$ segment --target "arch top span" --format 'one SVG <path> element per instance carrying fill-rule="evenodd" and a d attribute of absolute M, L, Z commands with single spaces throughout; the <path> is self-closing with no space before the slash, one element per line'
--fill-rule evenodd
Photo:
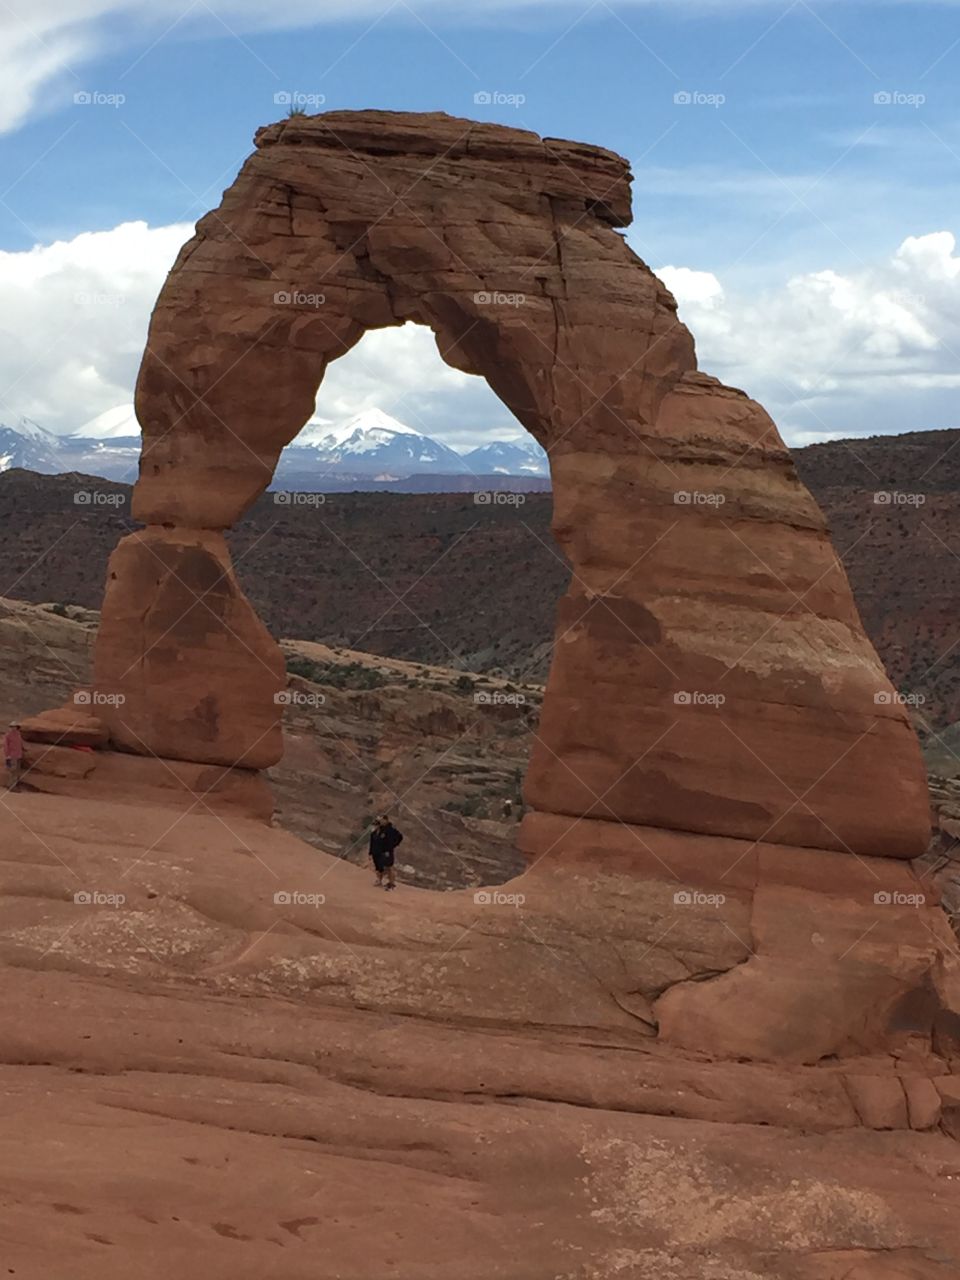
<path fill-rule="evenodd" d="M 294 117 L 258 131 L 256 148 L 218 209 L 203 217 L 175 264 L 157 302 L 137 390 L 137 409 L 145 439 L 134 511 L 145 522 L 174 513 L 180 522 L 198 527 L 227 528 L 268 484 L 279 453 L 310 417 L 325 368 L 369 330 L 416 320 L 431 327 L 446 362 L 482 377 L 548 450 L 573 451 L 601 435 L 619 452 L 634 446 L 636 433 L 652 425 L 661 396 L 695 365 L 693 343 L 668 292 L 614 230 L 630 221 L 630 172 L 626 161 L 610 151 L 446 116 L 375 112 L 336 112 L 314 117 Z M 188 449 L 193 467 L 207 475 L 203 498 L 197 501 L 174 479 Z"/>
<path fill-rule="evenodd" d="M 258 769 L 277 760 L 282 749 L 276 693 L 284 679 L 282 659 L 235 580 L 222 534 L 268 485 L 280 452 L 310 417 L 325 369 L 368 330 L 415 320 L 431 326 L 443 359 L 484 379 L 549 453 L 554 491 L 554 531 L 572 566 L 571 586 L 562 601 L 540 731 L 526 784 L 528 849 L 546 852 L 555 817 L 652 827 L 903 858 L 923 852 L 928 826 L 925 781 L 917 741 L 863 628 L 823 520 L 769 416 L 750 398 L 697 371 L 694 345 L 669 292 L 616 231 L 631 220 L 628 162 L 608 150 L 442 115 L 359 111 L 289 119 L 259 130 L 254 154 L 181 252 L 157 300 L 136 392 L 144 444 L 133 512 L 148 528 L 125 539 L 113 557 L 96 652 L 96 683 L 125 697 L 105 711 L 113 741 L 128 751 Z"/>

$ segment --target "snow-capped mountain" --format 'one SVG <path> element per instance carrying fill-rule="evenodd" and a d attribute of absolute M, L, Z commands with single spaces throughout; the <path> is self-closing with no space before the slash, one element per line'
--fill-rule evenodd
<path fill-rule="evenodd" d="M 549 475 L 549 466 L 546 453 L 538 443 L 531 438 L 514 441 L 496 441 L 476 448 L 465 454 L 465 460 L 473 471 L 479 474 L 529 475 L 544 476 Z"/>
<path fill-rule="evenodd" d="M 136 418 L 133 403 L 117 406 L 98 415 L 89 421 L 81 428 L 72 434 L 72 438 L 87 440 L 103 440 L 140 438 L 141 428 Z"/>
<path fill-rule="evenodd" d="M 417 434 L 413 429 L 379 408 L 371 408 L 341 420 L 315 418 L 309 421 L 292 443 L 292 447 L 317 447 L 330 448 L 346 446 L 350 441 L 361 442 L 368 433 L 372 433 L 372 438 L 376 438 L 375 433 L 387 432 L 393 434 Z"/>
<path fill-rule="evenodd" d="M 545 454 L 533 440 L 494 441 L 464 454 L 400 421 L 376 407 L 340 420 L 312 419 L 281 455 L 272 489 L 322 489 L 327 482 L 343 487 L 355 481 L 358 488 L 419 476 L 434 476 L 437 488 L 445 477 L 493 476 L 542 477 L 548 474 Z M 0 424 L 0 471 L 18 467 L 49 474 L 74 471 L 131 484 L 137 478 L 141 435 L 132 404 L 124 404 L 99 414 L 70 435 L 57 435 L 22 417 L 13 427 Z M 450 487 L 462 491 L 463 482 Z"/>
<path fill-rule="evenodd" d="M 15 468 L 23 468 L 48 474 L 61 470 L 57 462 L 60 452 L 60 438 L 27 418 L 21 416 L 12 427 L 0 422 L 0 472 Z"/>
<path fill-rule="evenodd" d="M 60 469 L 101 476 L 116 481 L 132 483 L 138 478 L 141 431 L 132 403 L 117 406 L 96 416 L 71 435 L 61 438 L 65 463 Z"/>
<path fill-rule="evenodd" d="M 285 452 L 287 462 L 302 472 L 311 454 L 317 466 L 331 474 L 342 472 L 385 479 L 423 472 L 461 473 L 469 469 L 462 456 L 452 449 L 430 437 L 423 435 L 381 410 L 373 408 L 339 422 L 315 420 L 307 425 Z"/>

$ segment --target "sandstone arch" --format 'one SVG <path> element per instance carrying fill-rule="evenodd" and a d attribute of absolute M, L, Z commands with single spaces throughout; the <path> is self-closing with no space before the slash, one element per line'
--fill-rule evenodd
<path fill-rule="evenodd" d="M 136 392 L 144 446 L 133 512 L 147 527 L 124 540 L 113 557 L 96 654 L 96 684 L 125 694 L 124 706 L 104 708 L 112 740 L 124 750 L 223 765 L 267 767 L 282 751 L 275 693 L 284 679 L 280 653 L 249 607 L 233 574 L 222 534 L 266 487 L 280 451 L 308 420 L 325 367 L 370 329 L 414 320 L 431 326 L 445 361 L 483 377 L 550 454 L 555 496 L 555 532 L 574 568 L 573 583 L 559 610 L 557 644 L 538 745 L 525 786 L 536 815 L 527 828 L 527 847 L 544 851 L 551 842 L 550 814 L 902 857 L 921 853 L 927 834 L 926 793 L 918 746 L 863 629 L 820 511 L 800 482 L 772 421 L 755 402 L 697 371 L 693 342 L 668 292 L 616 233 L 630 221 L 630 173 L 624 159 L 598 148 L 438 115 L 340 112 L 268 125 L 218 210 L 205 216 L 174 266 L 156 305 Z M 522 307 L 485 300 L 483 294 L 524 294 Z M 683 494 L 712 495 L 708 503 L 678 501 Z"/>

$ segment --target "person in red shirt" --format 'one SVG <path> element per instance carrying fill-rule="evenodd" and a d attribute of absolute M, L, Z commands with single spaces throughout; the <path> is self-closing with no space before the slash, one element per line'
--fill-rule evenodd
<path fill-rule="evenodd" d="M 19 722 L 12 721 L 4 737 L 4 756 L 8 779 L 8 790 L 15 791 L 19 790 L 19 782 L 23 765 L 24 747 Z"/>

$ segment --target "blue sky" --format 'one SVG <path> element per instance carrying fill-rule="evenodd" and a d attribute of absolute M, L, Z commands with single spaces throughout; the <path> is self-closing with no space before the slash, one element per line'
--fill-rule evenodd
<path fill-rule="evenodd" d="M 550 3 L 533 0 L 487 4 L 479 18 L 443 1 L 290 0 L 279 16 L 253 0 L 43 0 L 42 6 L 13 0 L 14 13 L 0 13 L 0 337 L 0 421 L 24 414 L 64 431 L 129 398 L 151 302 L 179 243 L 235 174 L 258 126 L 286 113 L 276 94 L 304 94 L 320 109 L 376 107 L 447 112 L 602 144 L 630 158 L 635 174 L 632 246 L 674 288 L 705 367 L 762 399 L 791 439 L 957 425 L 960 271 L 954 243 L 960 183 L 960 4 L 842 3 Z M 390 333 L 370 336 L 329 374 L 320 409 L 333 416 L 373 403 L 460 443 L 498 433 L 512 420 L 484 387 L 442 368 L 426 336 Z M 476 105 L 484 90 L 512 101 Z"/>

